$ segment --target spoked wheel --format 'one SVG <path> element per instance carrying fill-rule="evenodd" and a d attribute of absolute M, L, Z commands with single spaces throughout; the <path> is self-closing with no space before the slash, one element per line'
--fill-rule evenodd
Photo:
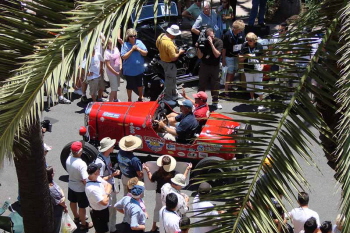
<path fill-rule="evenodd" d="M 195 168 L 196 169 L 200 169 L 200 170 L 192 172 L 191 177 L 197 177 L 201 175 L 206 175 L 211 174 L 213 175 L 213 179 L 209 181 L 208 181 L 212 186 L 213 187 L 222 186 L 233 182 L 233 179 L 224 179 L 219 175 L 225 172 L 232 172 L 236 169 L 232 168 L 218 168 L 220 167 L 212 168 L 208 168 L 206 167 L 210 166 L 218 165 L 225 160 L 219 157 L 216 157 L 212 156 L 214 157 L 208 157 L 203 159 L 199 161 Z"/>
<path fill-rule="evenodd" d="M 81 157 L 84 162 L 88 165 L 94 161 L 96 159 L 99 152 L 98 151 L 94 146 L 87 142 L 83 142 L 83 153 Z M 71 144 L 74 142 L 71 142 L 67 144 L 63 149 L 60 156 L 61 163 L 64 169 L 66 170 L 66 161 L 69 156 L 71 152 L 70 150 Z"/>

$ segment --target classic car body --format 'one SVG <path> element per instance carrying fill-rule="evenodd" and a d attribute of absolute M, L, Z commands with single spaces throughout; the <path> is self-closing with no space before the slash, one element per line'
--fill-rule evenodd
<path fill-rule="evenodd" d="M 123 137 L 129 135 L 133 135 L 142 139 L 143 145 L 136 151 L 152 155 L 159 155 L 168 154 L 185 161 L 192 160 L 198 160 L 212 156 L 219 157 L 226 160 L 230 160 L 234 158 L 234 146 L 235 140 L 233 136 L 241 124 L 235 122 L 230 118 L 221 114 L 213 112 L 206 122 L 198 132 L 198 134 L 190 144 L 183 144 L 167 140 L 160 136 L 155 129 L 152 123 L 165 108 L 157 101 L 152 101 L 148 102 L 98 102 L 89 104 L 86 109 L 85 114 L 85 123 L 88 133 L 84 136 L 84 140 L 96 145 L 103 137 L 109 137 L 118 141 Z"/>

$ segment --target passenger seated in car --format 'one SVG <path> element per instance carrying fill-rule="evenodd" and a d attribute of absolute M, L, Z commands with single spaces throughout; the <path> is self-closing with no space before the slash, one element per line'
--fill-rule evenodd
<path fill-rule="evenodd" d="M 199 125 L 203 126 L 208 118 L 210 113 L 209 108 L 207 102 L 207 95 L 205 92 L 201 91 L 195 94 L 193 94 L 194 100 L 187 96 L 185 90 L 183 89 L 181 95 L 186 99 L 191 101 L 195 108 L 193 109 L 193 113 L 199 124 Z M 174 118 L 180 114 L 173 112 L 168 115 L 167 116 L 169 123 L 170 126 L 174 126 L 177 122 Z"/>
<path fill-rule="evenodd" d="M 194 136 L 195 131 L 198 127 L 198 123 L 195 117 L 192 112 L 193 104 L 190 100 L 186 99 L 186 100 L 180 102 L 179 101 L 181 114 L 177 115 L 175 118 L 176 122 L 178 122 L 175 127 L 170 127 L 165 124 L 162 120 L 160 121 L 155 120 L 159 125 L 160 128 L 164 129 L 165 133 L 164 137 L 165 139 L 175 141 L 181 143 L 190 143 Z"/>

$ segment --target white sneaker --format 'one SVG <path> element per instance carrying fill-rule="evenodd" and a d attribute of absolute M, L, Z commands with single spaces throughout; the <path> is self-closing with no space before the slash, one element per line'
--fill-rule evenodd
<path fill-rule="evenodd" d="M 222 105 L 218 103 L 213 104 L 211 105 L 216 109 L 222 109 Z"/>
<path fill-rule="evenodd" d="M 256 101 L 254 100 L 256 99 L 253 98 L 249 99 L 249 101 Z"/>
<path fill-rule="evenodd" d="M 78 95 L 83 95 L 83 93 L 81 89 L 76 89 L 75 91 L 74 89 L 74 93 Z"/>
<path fill-rule="evenodd" d="M 62 104 L 71 104 L 71 101 L 64 97 L 60 98 L 62 97 L 59 97 L 59 103 Z"/>
<path fill-rule="evenodd" d="M 266 110 L 266 107 L 261 105 L 259 107 L 258 105 L 258 110 L 261 111 Z"/>

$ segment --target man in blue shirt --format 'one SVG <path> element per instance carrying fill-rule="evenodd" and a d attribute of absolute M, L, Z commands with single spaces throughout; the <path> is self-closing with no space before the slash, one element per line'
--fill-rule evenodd
<path fill-rule="evenodd" d="M 193 114 L 192 110 L 193 108 L 193 103 L 189 100 L 187 99 L 183 101 L 179 101 L 181 114 L 177 115 L 174 119 L 179 123 L 176 123 L 176 127 L 174 128 L 169 127 L 162 121 L 158 122 L 160 127 L 164 129 L 166 133 L 163 137 L 168 140 L 172 140 L 181 143 L 190 143 L 191 139 L 193 139 L 194 133 L 198 126 L 198 122 Z"/>
<path fill-rule="evenodd" d="M 122 181 L 124 189 L 124 196 L 126 196 L 128 192 L 127 184 L 129 179 L 135 177 L 137 177 L 141 179 L 143 176 L 142 169 L 142 165 L 140 159 L 134 156 L 133 151 L 134 150 L 141 146 L 142 142 L 142 140 L 136 136 L 130 135 L 122 138 L 119 142 L 119 146 L 120 150 L 119 149 L 117 160 L 118 158 L 119 167 L 122 174 Z"/>
<path fill-rule="evenodd" d="M 141 232 L 139 233 L 144 232 L 145 228 L 145 222 L 146 218 L 144 213 L 139 203 L 139 199 L 140 199 L 142 194 L 144 191 L 144 187 L 139 185 L 136 185 L 130 190 L 131 196 L 126 196 L 122 199 L 116 203 L 115 207 L 117 211 L 124 214 L 124 216 L 123 221 L 121 225 L 123 229 L 118 229 L 118 232 Z"/>

